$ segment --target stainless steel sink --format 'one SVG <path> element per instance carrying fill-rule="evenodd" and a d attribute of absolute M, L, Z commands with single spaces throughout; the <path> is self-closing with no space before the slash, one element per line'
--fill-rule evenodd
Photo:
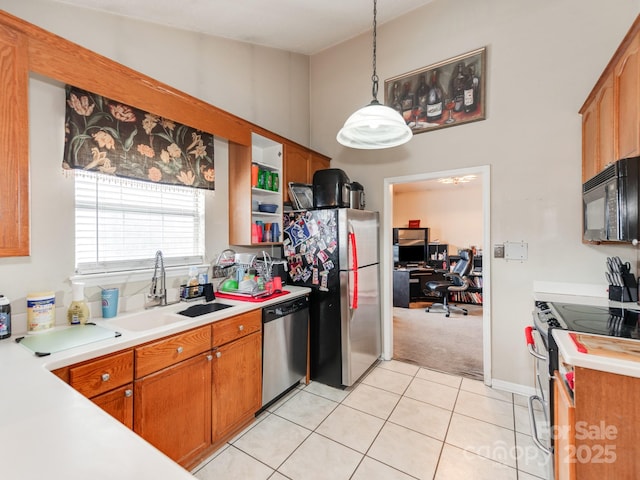
<path fill-rule="evenodd" d="M 232 307 L 232 305 L 221 303 L 210 303 L 208 304 L 199 304 L 191 306 L 184 310 L 177 312 L 178 314 L 183 315 L 189 317 L 196 317 L 217 311 Z"/>

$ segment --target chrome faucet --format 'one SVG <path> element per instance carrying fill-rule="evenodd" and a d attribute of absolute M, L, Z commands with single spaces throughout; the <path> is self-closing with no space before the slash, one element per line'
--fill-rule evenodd
<path fill-rule="evenodd" d="M 158 250 L 155 255 L 155 263 L 154 272 L 151 283 L 150 291 L 147 297 L 149 301 L 145 304 L 145 308 L 150 308 L 156 306 L 167 306 L 166 283 L 166 275 L 163 257 L 161 250 Z M 158 269 L 160 269 L 160 285 L 158 289 Z"/>

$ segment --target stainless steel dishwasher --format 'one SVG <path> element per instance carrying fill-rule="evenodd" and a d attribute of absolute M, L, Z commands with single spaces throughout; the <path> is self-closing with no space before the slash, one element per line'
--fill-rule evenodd
<path fill-rule="evenodd" d="M 305 296 L 263 308 L 263 362 L 262 403 L 263 407 L 269 404 L 306 377 L 307 363 L 307 346 L 309 313 L 308 306 L 309 302 L 308 297 Z"/>

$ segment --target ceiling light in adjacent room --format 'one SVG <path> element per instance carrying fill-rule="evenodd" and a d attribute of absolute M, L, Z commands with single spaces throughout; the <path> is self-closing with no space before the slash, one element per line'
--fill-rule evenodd
<path fill-rule="evenodd" d="M 438 182 L 445 184 L 452 184 L 456 185 L 462 183 L 467 183 L 471 181 L 476 178 L 476 175 L 465 175 L 467 176 L 457 177 L 450 177 L 442 178 L 438 179 Z"/>

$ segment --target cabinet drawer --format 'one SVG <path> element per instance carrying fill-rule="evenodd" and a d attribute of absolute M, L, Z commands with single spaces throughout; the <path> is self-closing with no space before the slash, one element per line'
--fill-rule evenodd
<path fill-rule="evenodd" d="M 129 383 L 133 380 L 133 351 L 130 350 L 112 355 L 70 368 L 69 371 L 70 385 L 84 395 L 90 398 L 113 389 Z"/>
<path fill-rule="evenodd" d="M 208 325 L 163 339 L 135 348 L 135 378 L 139 378 L 189 358 L 206 351 L 211 348 L 211 331 Z"/>
<path fill-rule="evenodd" d="M 247 335 L 261 330 L 262 326 L 262 311 L 259 309 L 227 319 L 212 323 L 213 346 L 219 346 Z"/>

